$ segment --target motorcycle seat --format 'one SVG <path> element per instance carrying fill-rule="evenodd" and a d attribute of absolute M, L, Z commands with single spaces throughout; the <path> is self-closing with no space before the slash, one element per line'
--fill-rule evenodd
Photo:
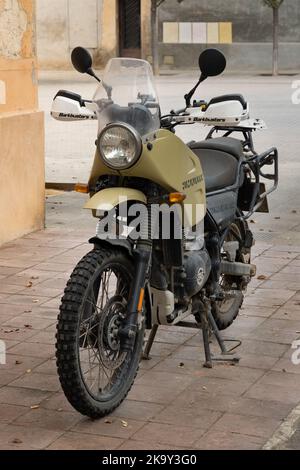
<path fill-rule="evenodd" d="M 240 140 L 229 137 L 222 137 L 218 138 L 214 138 L 198 142 L 193 142 L 189 144 L 191 149 L 208 149 L 219 150 L 229 154 L 239 159 L 244 158 L 243 150 L 243 146 Z"/>
<path fill-rule="evenodd" d="M 188 145 L 199 158 L 201 163 L 204 174 L 206 185 L 206 189 L 208 193 L 229 187 L 235 184 L 238 176 L 239 160 L 243 158 L 243 148 L 241 143 L 239 140 L 230 138 L 221 138 L 223 137 L 204 141 L 192 143 Z"/>

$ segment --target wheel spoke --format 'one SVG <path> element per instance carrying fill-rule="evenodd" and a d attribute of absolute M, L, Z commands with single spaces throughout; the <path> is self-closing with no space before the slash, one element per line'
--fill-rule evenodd
<path fill-rule="evenodd" d="M 142 348 L 142 339 L 143 331 L 139 328 L 133 350 L 124 352 L 120 330 L 124 325 L 126 318 L 130 289 L 134 273 L 134 268 L 125 255 L 112 249 L 96 248 L 85 256 L 78 264 L 67 285 L 60 309 L 59 320 L 57 330 L 57 346 L 56 351 L 58 372 L 63 390 L 68 400 L 77 411 L 92 418 L 101 417 L 110 412 L 124 399 L 134 379 Z"/>
<path fill-rule="evenodd" d="M 79 352 L 82 370 L 82 376 L 87 388 L 98 400 L 100 396 L 110 394 L 116 383 L 121 376 L 122 369 L 125 365 L 129 353 L 123 353 L 121 349 L 118 330 L 125 316 L 129 289 L 128 279 L 118 271 L 117 272 L 113 269 L 104 269 L 99 276 L 90 283 L 89 288 L 81 309 L 79 341 L 80 345 Z"/>

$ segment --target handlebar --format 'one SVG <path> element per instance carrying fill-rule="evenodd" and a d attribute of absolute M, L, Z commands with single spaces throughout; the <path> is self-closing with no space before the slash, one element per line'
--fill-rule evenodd
<path fill-rule="evenodd" d="M 181 109 L 174 111 L 176 110 L 171 110 L 170 113 L 172 115 L 176 115 L 184 113 L 186 111 L 186 107 Z"/>
<path fill-rule="evenodd" d="M 194 108 L 207 107 L 207 102 L 204 100 L 200 100 L 198 101 L 194 100 L 192 107 Z M 180 109 L 175 111 L 173 110 L 170 111 L 170 115 L 179 115 L 185 113 L 188 108 L 185 107 L 185 108 Z"/>

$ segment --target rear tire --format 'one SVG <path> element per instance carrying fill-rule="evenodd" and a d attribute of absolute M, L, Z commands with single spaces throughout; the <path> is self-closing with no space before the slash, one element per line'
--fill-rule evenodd
<path fill-rule="evenodd" d="M 63 390 L 70 404 L 80 413 L 94 419 L 108 415 L 121 404 L 130 390 L 137 374 L 142 353 L 145 329 L 144 314 L 140 319 L 134 347 L 131 352 L 123 352 L 118 334 L 120 326 L 126 315 L 126 307 L 134 274 L 134 268 L 132 260 L 122 251 L 99 248 L 94 250 L 84 257 L 75 269 L 67 285 L 60 309 L 60 313 L 58 318 L 56 351 L 58 373 Z M 103 387 L 103 380 L 107 384 Z"/>
<path fill-rule="evenodd" d="M 217 324 L 219 330 L 222 331 L 230 327 L 234 321 L 236 319 L 243 304 L 244 296 L 242 292 L 239 292 L 233 302 L 231 306 L 226 311 L 222 311 L 220 307 L 220 302 L 214 302 L 212 306 L 212 313 Z"/>
<path fill-rule="evenodd" d="M 232 276 L 222 276 L 220 281 L 222 289 L 229 292 L 234 292 L 234 297 L 230 298 L 229 296 L 223 301 L 217 301 L 212 304 L 212 313 L 220 331 L 224 330 L 231 326 L 234 321 L 237 317 L 244 301 L 245 285 L 244 279 Z M 245 226 L 238 219 L 231 225 L 231 231 L 225 241 L 231 241 L 239 239 L 244 241 L 245 233 Z M 236 261 L 249 264 L 251 261 L 251 249 L 243 249 L 238 251 Z"/>

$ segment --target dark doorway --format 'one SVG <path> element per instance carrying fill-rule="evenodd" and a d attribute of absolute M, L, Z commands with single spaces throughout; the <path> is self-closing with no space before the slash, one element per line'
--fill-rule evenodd
<path fill-rule="evenodd" d="M 141 58 L 141 0 L 119 0 L 119 17 L 120 39 L 120 55 L 124 57 L 128 57 Z"/>

